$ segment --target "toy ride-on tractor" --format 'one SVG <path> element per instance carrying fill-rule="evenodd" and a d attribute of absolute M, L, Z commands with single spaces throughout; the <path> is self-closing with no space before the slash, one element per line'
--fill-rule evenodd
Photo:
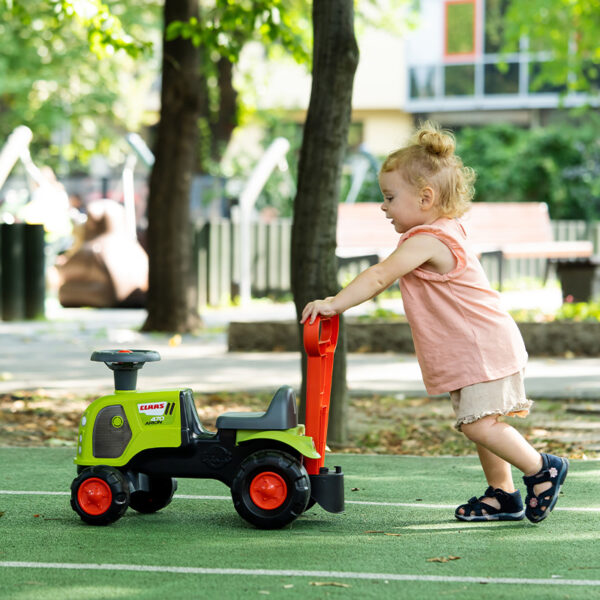
<path fill-rule="evenodd" d="M 107 525 L 119 519 L 129 507 L 141 513 L 156 512 L 169 504 L 177 487 L 176 478 L 213 478 L 229 486 L 236 511 L 248 522 L 259 528 L 274 529 L 287 525 L 316 503 L 329 512 L 338 513 L 344 509 L 343 475 L 340 466 L 331 471 L 324 464 L 333 359 L 338 333 L 338 316 L 331 319 L 318 319 L 304 327 L 304 345 L 308 356 L 307 374 L 306 425 L 298 424 L 296 397 L 292 388 L 284 385 L 275 394 L 266 412 L 231 412 L 220 415 L 216 422 L 217 432 L 206 430 L 199 421 L 191 389 L 141 392 L 136 390 L 137 371 L 147 362 L 161 360 L 158 352 L 143 350 L 111 350 L 94 352 L 90 360 L 103 362 L 114 372 L 115 392 L 92 402 L 83 415 L 80 424 L 75 462 L 78 474 L 71 486 L 71 505 L 85 523 L 96 525 Z"/>

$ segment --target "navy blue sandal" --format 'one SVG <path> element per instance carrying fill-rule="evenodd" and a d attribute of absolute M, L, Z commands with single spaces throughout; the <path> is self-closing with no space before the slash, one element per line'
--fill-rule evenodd
<path fill-rule="evenodd" d="M 553 509 L 556 503 L 563 483 L 566 477 L 569 467 L 569 463 L 566 458 L 562 458 L 549 454 L 541 453 L 543 464 L 542 468 L 537 474 L 530 476 L 524 476 L 523 480 L 527 488 L 526 506 L 525 515 L 530 521 L 536 523 L 541 521 L 546 518 Z M 534 486 L 549 481 L 552 485 L 549 489 L 537 495 L 534 492 Z"/>
<path fill-rule="evenodd" d="M 473 522 L 494 521 L 515 521 L 523 519 L 525 513 L 520 493 L 518 490 L 512 493 L 505 492 L 504 490 L 489 486 L 482 497 L 473 497 L 465 504 L 458 506 L 455 512 L 455 516 L 458 520 Z M 500 508 L 498 509 L 482 501 L 486 498 L 493 498 L 497 499 L 500 504 Z M 459 513 L 459 509 L 463 509 L 464 514 Z"/>

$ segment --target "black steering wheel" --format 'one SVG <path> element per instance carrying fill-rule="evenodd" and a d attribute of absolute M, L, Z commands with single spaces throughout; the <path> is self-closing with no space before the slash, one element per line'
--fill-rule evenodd
<path fill-rule="evenodd" d="M 158 352 L 150 350 L 132 350 L 126 349 L 118 350 L 102 350 L 93 352 L 91 356 L 91 360 L 100 362 L 121 364 L 124 363 L 140 363 L 151 362 L 160 360 L 160 356 Z"/>
<path fill-rule="evenodd" d="M 104 362 L 108 368 L 114 371 L 114 376 L 115 390 L 122 391 L 134 391 L 136 388 L 137 376 L 137 370 L 141 369 L 146 362 L 160 361 L 160 356 L 158 352 L 150 350 L 129 350 L 125 349 L 121 350 L 114 349 L 112 350 L 106 350 L 94 351 L 91 356 L 91 361 Z"/>

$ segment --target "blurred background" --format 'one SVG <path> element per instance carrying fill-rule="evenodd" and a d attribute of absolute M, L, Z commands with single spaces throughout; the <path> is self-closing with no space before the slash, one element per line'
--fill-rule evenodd
<path fill-rule="evenodd" d="M 600 50 L 596 1 L 445 0 L 365 0 L 355 4 L 355 31 L 361 57 L 354 81 L 352 116 L 339 200 L 343 204 L 380 201 L 377 174 L 382 157 L 405 142 L 414 126 L 427 118 L 455 131 L 459 156 L 478 173 L 476 202 L 542 202 L 547 204 L 555 240 L 590 241 L 598 253 L 600 202 L 600 117 L 598 107 Z M 146 269 L 148 197 L 161 103 L 161 75 L 164 1 L 104 1 L 0 1 L 0 222 L 6 225 L 24 223 L 44 225 L 47 294 L 58 296 L 63 305 L 144 306 L 144 280 L 130 288 L 102 293 L 103 278 L 131 278 L 118 259 L 110 259 L 110 247 L 119 246 L 118 257 L 129 256 L 136 272 Z M 289 249 L 300 145 L 311 92 L 312 23 L 310 3 L 291 0 L 233 3 L 254 19 L 219 11 L 226 2 L 199 2 L 207 22 L 168 30 L 167 35 L 197 38 L 203 59 L 198 144 L 189 196 L 190 218 L 194 228 L 193 250 L 198 281 L 198 308 L 227 304 L 239 300 L 244 253 L 249 257 L 252 296 L 290 297 Z M 545 285 L 546 259 L 509 258 L 504 266 L 503 286 Z M 250 241 L 240 249 L 240 199 L 249 196 Z M 208 21 L 231 17 L 236 35 L 210 38 Z M 359 257 L 339 271 L 340 283 L 362 265 Z M 497 260 L 484 264 L 492 281 L 499 281 Z M 111 233 L 98 266 L 98 237 Z M 77 256 L 94 239 L 97 250 Z"/>

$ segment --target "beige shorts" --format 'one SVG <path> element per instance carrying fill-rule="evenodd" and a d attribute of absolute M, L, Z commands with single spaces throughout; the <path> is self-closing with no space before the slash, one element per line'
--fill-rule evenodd
<path fill-rule="evenodd" d="M 475 384 L 450 392 L 451 401 L 457 419 L 454 427 L 460 431 L 462 424 L 470 424 L 486 416 L 495 415 L 526 417 L 533 403 L 526 398 L 523 372 L 518 372 L 503 378 Z"/>

